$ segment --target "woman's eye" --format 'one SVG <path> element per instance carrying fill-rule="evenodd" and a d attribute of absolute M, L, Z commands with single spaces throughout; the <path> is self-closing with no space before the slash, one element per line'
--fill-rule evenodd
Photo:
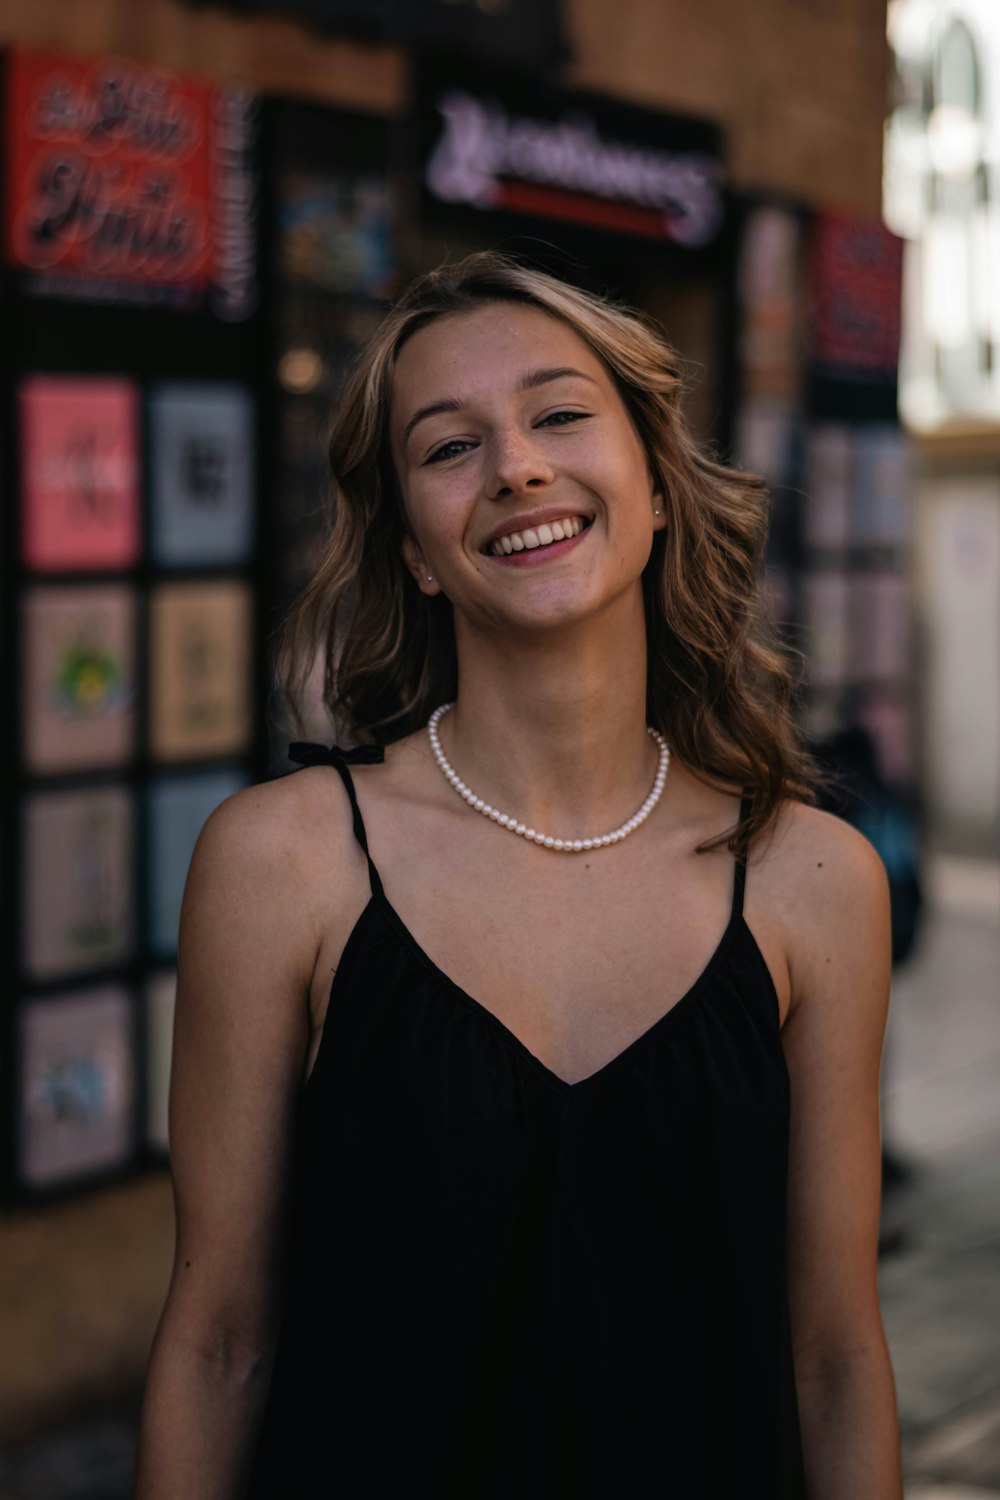
<path fill-rule="evenodd" d="M 588 413 L 567 410 L 550 413 L 544 417 L 538 425 L 553 423 L 557 425 L 565 425 L 585 418 Z"/>
<path fill-rule="evenodd" d="M 451 440 L 433 451 L 426 460 L 427 464 L 445 461 L 457 455 L 473 445 L 467 440 Z"/>

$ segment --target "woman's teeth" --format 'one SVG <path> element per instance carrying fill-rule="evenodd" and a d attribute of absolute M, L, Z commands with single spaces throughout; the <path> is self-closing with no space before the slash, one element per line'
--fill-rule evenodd
<path fill-rule="evenodd" d="M 499 556 L 540 547 L 575 536 L 585 527 L 582 517 L 570 516 L 556 521 L 504 535 L 493 542 L 490 548 L 493 555 Z"/>

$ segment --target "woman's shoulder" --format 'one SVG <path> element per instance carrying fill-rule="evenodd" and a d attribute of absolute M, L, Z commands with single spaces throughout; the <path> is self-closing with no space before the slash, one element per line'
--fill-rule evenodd
<path fill-rule="evenodd" d="M 315 878 L 319 864 L 326 871 L 347 853 L 353 840 L 350 808 L 338 775 L 331 767 L 307 766 L 299 771 L 245 787 L 224 799 L 212 812 L 201 829 L 192 861 L 230 884 L 235 881 L 271 900 L 280 889 L 295 891 Z"/>
<path fill-rule="evenodd" d="M 758 900 L 764 900 L 782 929 L 790 962 L 842 943 L 879 946 L 888 921 L 888 883 L 884 866 L 874 847 L 861 833 L 838 816 L 801 801 L 787 799 L 780 804 L 773 829 L 750 851 L 748 870 Z"/>

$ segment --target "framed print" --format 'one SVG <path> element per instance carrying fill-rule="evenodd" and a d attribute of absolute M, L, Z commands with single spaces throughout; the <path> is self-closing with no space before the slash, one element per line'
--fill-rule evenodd
<path fill-rule="evenodd" d="M 854 650 L 854 676 L 861 681 L 900 683 L 909 676 L 909 666 L 911 605 L 909 581 L 903 574 L 885 569 L 858 574 L 855 595 Z"/>
<path fill-rule="evenodd" d="M 249 775 L 240 769 L 228 768 L 203 774 L 161 777 L 154 780 L 149 788 L 147 838 L 148 944 L 159 957 L 170 958 L 176 951 L 182 898 L 189 864 L 201 828 L 215 807 L 227 797 L 249 783 Z"/>
<path fill-rule="evenodd" d="M 22 637 L 23 643 L 22 714 L 25 760 L 31 772 L 43 773 L 121 765 L 132 756 L 135 737 L 136 652 L 135 644 L 136 612 L 134 591 L 127 584 L 98 586 L 29 588 L 22 597 Z"/>
<path fill-rule="evenodd" d="M 149 976 L 146 987 L 146 1069 L 147 1085 L 146 1134 L 148 1144 L 158 1151 L 168 1152 L 169 1146 L 168 1112 L 176 984 L 176 972 L 162 972 Z"/>
<path fill-rule="evenodd" d="M 850 576 L 842 572 L 816 572 L 805 575 L 803 586 L 805 621 L 807 629 L 808 680 L 815 686 L 838 686 L 846 680 L 850 664 Z"/>
<path fill-rule="evenodd" d="M 808 431 L 805 444 L 805 513 L 804 536 L 807 547 L 814 550 L 836 550 L 848 547 L 851 541 L 853 488 L 854 484 L 854 443 L 852 430 L 847 424 L 816 424 Z"/>
<path fill-rule="evenodd" d="M 114 786 L 77 791 L 55 791 L 33 794 L 25 799 L 23 823 L 25 873 L 24 968 L 34 978 L 42 980 L 113 965 L 127 959 L 132 953 L 135 923 L 134 902 L 133 802 L 127 789 Z"/>
<path fill-rule="evenodd" d="M 278 184 L 278 255 L 280 275 L 292 282 L 301 282 L 328 292 L 357 294 L 378 299 L 390 295 L 396 267 L 392 249 L 391 210 L 388 179 L 383 171 L 360 176 L 357 172 L 314 172 L 299 170 L 282 174 Z"/>
<path fill-rule="evenodd" d="M 18 1006 L 19 1078 L 17 1121 L 17 1166 L 19 1178 L 30 1187 L 45 1187 L 124 1164 L 132 1153 L 135 1082 L 133 1026 L 129 993 L 120 986 L 110 985 L 71 993 L 25 1000 Z"/>
<path fill-rule="evenodd" d="M 854 533 L 859 544 L 884 547 L 899 550 L 906 546 L 910 532 L 910 520 L 915 480 L 910 440 L 894 424 L 873 424 L 859 429 L 856 440 L 857 476 Z"/>
<path fill-rule="evenodd" d="M 236 753 L 247 748 L 251 732 L 252 611 L 249 587 L 237 580 L 221 579 L 203 583 L 166 584 L 154 589 L 151 601 L 150 634 L 150 745 L 153 756 L 165 762 Z"/>
<path fill-rule="evenodd" d="M 137 561 L 140 551 L 140 526 L 138 394 L 132 382 L 121 379 L 36 375 L 26 378 L 20 386 L 22 551 L 26 566 L 39 572 L 127 568 Z"/>
<path fill-rule="evenodd" d="M 165 565 L 241 564 L 251 552 L 254 503 L 254 410 L 251 392 L 236 385 L 173 383 L 157 386 L 150 395 L 149 412 L 152 552 L 156 562 Z"/>

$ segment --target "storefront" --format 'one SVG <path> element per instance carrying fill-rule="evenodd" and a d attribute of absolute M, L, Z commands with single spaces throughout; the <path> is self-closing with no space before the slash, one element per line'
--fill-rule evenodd
<path fill-rule="evenodd" d="M 225 9 L 165 0 L 166 30 L 126 4 L 106 34 L 55 7 L 70 55 L 55 58 L 31 30 L 6 60 L 4 329 L 2 658 L 6 722 L 22 726 L 2 808 L 3 963 L 3 1199 L 12 1220 L 43 1203 L 51 1231 L 18 1326 L 57 1319 L 70 1297 L 59 1214 L 85 1208 L 99 1244 L 95 1309 L 129 1305 L 129 1319 L 86 1322 L 94 1365 L 140 1373 L 163 1292 L 162 1222 L 139 1197 L 157 1183 L 168 1216 L 166 1104 L 179 899 L 195 835 L 213 806 L 233 788 L 282 769 L 268 688 L 270 640 L 284 604 L 314 566 L 326 504 L 324 431 L 347 360 L 408 276 L 483 245 L 507 247 L 575 282 L 632 301 L 660 322 L 689 366 L 688 416 L 699 435 L 766 474 L 777 489 L 773 591 L 793 629 L 809 600 L 800 476 L 824 452 L 817 487 L 837 472 L 840 417 L 814 407 L 802 337 L 815 210 L 822 205 L 828 153 L 794 177 L 777 147 L 771 168 L 749 170 L 752 110 L 739 104 L 740 59 L 696 99 L 665 54 L 662 86 L 630 100 L 626 65 L 577 8 L 528 0 L 300 5 L 304 23 L 248 1 Z M 85 1356 L 68 1349 L 21 1387 L 68 1393 Z M 28 1399 L 0 1381 L 0 1416 L 28 1420 Z M 136 1178 L 134 1216 L 96 1189 Z M 651 40 L 667 26 L 659 0 L 646 16 Z M 834 573 L 866 558 L 834 549 Z M 789 299 L 781 258 L 800 275 Z M 786 68 L 790 88 L 802 88 L 798 58 Z M 822 503 L 815 525 L 829 525 L 837 505 Z M 224 86 L 233 71 L 259 86 Z"/>

